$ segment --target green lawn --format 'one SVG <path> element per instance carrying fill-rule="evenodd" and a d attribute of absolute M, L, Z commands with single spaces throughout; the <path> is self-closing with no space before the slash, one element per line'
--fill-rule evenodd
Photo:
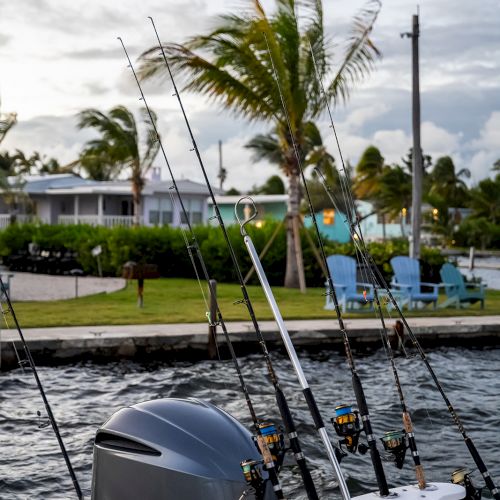
<path fill-rule="evenodd" d="M 179 279 L 161 279 L 145 281 L 144 309 L 137 308 L 135 282 L 131 282 L 127 288 L 110 294 L 101 294 L 75 299 L 45 302 L 15 302 L 14 307 L 21 328 L 60 326 L 174 323 L 206 322 L 206 309 L 198 284 L 195 280 Z M 324 289 L 309 289 L 305 295 L 298 291 L 275 287 L 274 294 L 285 319 L 316 319 L 334 317 L 334 312 L 324 310 Z M 458 310 L 454 308 L 434 311 L 430 308 L 418 311 L 407 312 L 409 316 L 500 315 L 500 291 L 487 291 L 485 310 L 480 310 L 478 303 L 467 309 Z M 217 288 L 220 307 L 225 320 L 248 320 L 248 314 L 244 304 L 233 304 L 242 297 L 239 286 L 234 284 L 218 284 Z M 258 320 L 268 320 L 273 318 L 261 288 L 257 286 L 249 286 L 248 289 Z M 371 317 L 370 313 L 351 314 L 345 317 Z M 9 326 L 13 326 L 11 318 L 6 315 Z"/>

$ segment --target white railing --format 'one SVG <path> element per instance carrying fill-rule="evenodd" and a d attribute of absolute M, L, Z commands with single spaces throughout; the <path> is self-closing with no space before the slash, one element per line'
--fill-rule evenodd
<path fill-rule="evenodd" d="M 123 226 L 130 227 L 134 225 L 135 220 L 134 216 L 107 215 L 99 217 L 98 215 L 60 215 L 58 218 L 58 224 L 87 224 L 95 226 L 100 225 L 108 227 Z M 143 217 L 139 217 L 140 223 L 141 225 L 143 221 Z"/>
<path fill-rule="evenodd" d="M 33 222 L 38 219 L 34 215 L 20 214 L 16 214 L 15 217 L 15 221 L 22 224 L 23 223 Z M 10 225 L 14 217 L 13 215 L 9 214 L 0 214 L 0 229 L 4 229 Z"/>

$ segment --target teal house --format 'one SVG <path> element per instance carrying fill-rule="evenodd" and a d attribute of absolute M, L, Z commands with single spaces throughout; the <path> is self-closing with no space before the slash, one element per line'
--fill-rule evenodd
<path fill-rule="evenodd" d="M 283 194 L 279 195 L 250 195 L 257 209 L 257 216 L 253 221 L 258 226 L 264 224 L 266 219 L 281 221 L 285 219 L 287 211 L 288 195 Z M 319 228 L 321 233 L 330 240 L 342 243 L 348 242 L 350 237 L 348 228 L 345 222 L 346 216 L 340 212 L 337 212 L 333 209 L 326 209 L 316 214 Z M 244 195 L 236 196 L 216 196 L 216 200 L 223 220 L 226 225 L 237 224 L 237 220 L 235 214 L 235 206 Z M 252 210 L 251 202 L 247 198 L 239 204 L 238 215 L 242 220 L 252 214 Z M 304 224 L 307 228 L 312 226 L 312 221 L 310 217 L 304 217 Z M 209 211 L 214 215 L 212 202 L 209 198 L 208 203 Z"/>

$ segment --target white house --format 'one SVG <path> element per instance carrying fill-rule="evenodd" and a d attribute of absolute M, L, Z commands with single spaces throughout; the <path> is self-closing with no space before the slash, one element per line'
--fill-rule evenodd
<path fill-rule="evenodd" d="M 75 224 L 80 223 L 109 226 L 124 225 L 131 226 L 134 220 L 131 187 L 130 181 L 97 181 L 85 179 L 73 174 L 54 174 L 56 175 L 34 176 L 28 177 L 20 190 L 30 198 L 30 210 L 17 209 L 16 218 L 21 221 L 30 218 L 49 224 Z M 167 224 L 178 227 L 184 220 L 181 214 L 180 204 L 170 181 L 162 181 L 157 174 L 147 181 L 142 193 L 142 199 L 140 219 L 142 224 L 150 226 Z M 184 206 L 189 215 L 189 219 L 192 224 L 206 223 L 208 217 L 207 198 L 209 193 L 205 185 L 188 180 L 180 179 L 177 183 Z M 10 223 L 13 211 L 2 199 L 0 205 L 0 227 L 4 227 Z"/>

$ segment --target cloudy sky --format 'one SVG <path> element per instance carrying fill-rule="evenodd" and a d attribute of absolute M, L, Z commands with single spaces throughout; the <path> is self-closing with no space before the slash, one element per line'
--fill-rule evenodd
<path fill-rule="evenodd" d="M 26 154 L 36 150 L 63 163 L 74 160 L 83 145 L 91 136 L 90 132 L 76 130 L 75 114 L 89 106 L 106 110 L 119 103 L 138 110 L 138 94 L 116 36 L 122 36 L 133 59 L 156 42 L 147 17 L 153 15 L 162 40 L 180 42 L 207 29 L 216 14 L 237 10 L 250 0 L 123 0 L 119 2 L 44 0 L 0 0 L 0 91 L 2 112 L 17 111 L 19 122 L 2 144 L 2 149 L 22 149 Z M 446 153 L 453 157 L 458 168 L 471 168 L 473 183 L 491 174 L 492 163 L 500 157 L 500 1 L 420 0 L 421 39 L 422 147 L 435 158 Z M 385 0 L 372 38 L 384 55 L 376 70 L 367 81 L 357 87 L 348 103 L 334 111 L 344 157 L 355 163 L 366 145 L 376 144 L 389 163 L 399 161 L 411 145 L 411 42 L 400 38 L 400 33 L 411 29 L 411 17 L 416 9 L 416 0 Z M 218 163 L 218 139 L 222 140 L 224 164 L 229 174 L 225 187 L 233 186 L 244 190 L 278 172 L 274 166 L 252 163 L 244 145 L 255 133 L 267 130 L 263 124 L 251 125 L 234 119 L 225 111 L 199 97 L 183 94 L 184 103 L 209 173 L 215 183 Z M 144 86 L 149 105 L 160 115 L 160 129 L 170 162 L 179 177 L 201 180 L 176 102 L 168 83 Z M 324 0 L 326 32 L 332 37 L 340 54 L 353 16 L 365 3 L 361 0 Z M 334 153 L 334 145 L 326 120 L 321 125 L 326 142 Z M 268 13 L 272 10 L 273 0 L 264 0 Z"/>

